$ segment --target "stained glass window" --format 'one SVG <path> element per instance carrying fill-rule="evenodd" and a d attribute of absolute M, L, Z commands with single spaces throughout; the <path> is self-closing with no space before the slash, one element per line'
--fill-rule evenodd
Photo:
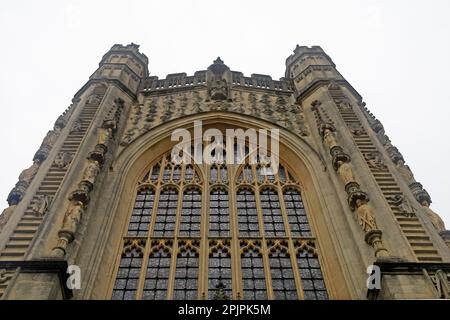
<path fill-rule="evenodd" d="M 238 217 L 239 237 L 258 237 L 259 235 L 258 213 L 257 212 L 255 195 L 252 191 L 244 189 L 245 190 L 239 190 L 236 197 L 236 204 Z"/>
<path fill-rule="evenodd" d="M 228 194 L 225 190 L 220 189 L 216 189 L 211 192 L 210 197 L 209 232 L 210 236 L 217 237 L 228 237 L 230 229 L 229 217 L 229 213 Z"/>
<path fill-rule="evenodd" d="M 171 256 L 170 251 L 166 248 L 160 248 L 150 252 L 145 279 L 143 292 L 142 299 L 147 300 L 159 300 L 166 299 L 169 279 L 170 266 Z"/>
<path fill-rule="evenodd" d="M 129 236 L 146 236 L 148 232 L 153 206 L 155 194 L 152 189 L 143 189 L 145 190 L 138 191 L 135 202 L 130 221 L 127 234 Z"/>
<path fill-rule="evenodd" d="M 179 234 L 183 237 L 200 237 L 201 203 L 202 202 L 200 190 L 194 189 L 184 191 L 181 213 L 180 222 L 180 229 Z"/>
<path fill-rule="evenodd" d="M 310 228 L 304 207 L 300 193 L 296 190 L 285 190 L 284 193 L 284 200 L 286 208 L 286 211 L 289 223 L 292 236 L 297 237 L 311 237 L 311 232 Z"/>
<path fill-rule="evenodd" d="M 285 248 L 277 248 L 270 251 L 269 255 L 270 271 L 271 274 L 273 291 L 275 299 L 284 300 L 293 300 L 297 299 L 297 295 L 295 282 L 290 257 Z"/>
<path fill-rule="evenodd" d="M 118 273 L 117 273 L 113 291 L 112 296 L 112 300 L 131 300 L 136 298 L 136 292 L 138 285 L 138 281 L 143 260 L 143 255 L 142 251 L 138 248 L 134 247 L 130 249 L 125 249 L 121 256 Z"/>
<path fill-rule="evenodd" d="M 270 189 L 264 189 L 260 194 L 260 203 L 263 215 L 265 234 L 269 237 L 285 236 L 285 231 L 284 224 L 277 191 Z"/>
<path fill-rule="evenodd" d="M 304 295 L 305 300 L 327 300 L 328 296 L 325 285 L 318 258 L 312 253 L 305 250 L 300 250 L 297 254 L 297 262 L 299 269 Z"/>
<path fill-rule="evenodd" d="M 247 300 L 263 300 L 267 299 L 266 284 L 266 278 L 264 270 L 262 255 L 257 247 L 244 250 L 241 254 L 241 267 L 243 290 L 243 298 Z"/>
<path fill-rule="evenodd" d="M 154 226 L 153 235 L 155 237 L 172 237 L 175 229 L 177 207 L 178 199 L 178 194 L 177 190 L 173 189 L 166 189 L 161 192 L 159 199 L 156 217 L 156 222 Z"/>
<path fill-rule="evenodd" d="M 199 258 L 197 250 L 190 248 L 182 248 L 178 254 L 177 258 L 175 275 L 174 296 L 173 294 L 174 299 L 181 300 L 193 300 L 197 299 L 198 280 Z"/>
<path fill-rule="evenodd" d="M 213 248 L 209 256 L 208 283 L 208 287 L 209 293 L 208 295 L 209 299 L 219 299 L 223 300 L 232 298 L 232 281 L 231 258 L 228 248 Z"/>

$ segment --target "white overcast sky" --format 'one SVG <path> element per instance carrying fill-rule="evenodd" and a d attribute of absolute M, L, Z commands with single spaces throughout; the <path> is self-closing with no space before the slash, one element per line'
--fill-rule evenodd
<path fill-rule="evenodd" d="M 71 99 L 97 67 L 102 56 L 115 43 L 137 43 L 150 60 L 149 67 L 151 74 L 164 78 L 168 73 L 185 72 L 189 75 L 198 70 L 204 70 L 219 55 L 232 70 L 241 71 L 247 76 L 253 73 L 270 74 L 275 80 L 284 75 L 285 61 L 296 45 L 320 45 L 332 58 L 338 69 L 363 97 L 369 108 L 382 122 L 391 140 L 401 151 L 417 178 L 430 193 L 433 200 L 432 208 L 444 218 L 448 229 L 450 228 L 450 110 L 450 1 L 352 1 L 348 0 L 336 1 L 243 1 L 190 0 L 178 1 L 18 1 L 3 1 L 0 7 L 0 145 L 0 198 L 2 207 L 7 207 L 6 198 L 21 171 L 31 165 L 33 156 L 45 135 L 56 119 L 70 103 Z"/>

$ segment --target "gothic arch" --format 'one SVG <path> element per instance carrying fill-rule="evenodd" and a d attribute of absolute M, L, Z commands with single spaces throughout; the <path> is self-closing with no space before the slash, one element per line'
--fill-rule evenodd
<path fill-rule="evenodd" d="M 108 203 L 106 211 L 111 212 L 108 231 L 103 234 L 104 239 L 108 244 L 109 250 L 101 250 L 97 253 L 102 256 L 103 263 L 96 265 L 100 269 L 95 279 L 101 290 L 96 289 L 94 284 L 82 294 L 102 298 L 109 298 L 112 290 L 111 282 L 107 275 L 115 274 L 118 262 L 117 258 L 122 248 L 122 235 L 134 203 L 139 179 L 149 170 L 155 159 L 159 159 L 175 144 L 170 141 L 170 136 L 173 130 L 181 127 L 192 130 L 194 120 L 202 120 L 204 129 L 211 127 L 223 128 L 225 126 L 245 129 L 249 128 L 263 128 L 270 129 L 270 125 L 265 121 L 246 116 L 223 112 L 213 112 L 185 117 L 164 124 L 147 132 L 121 151 L 111 167 L 111 193 L 117 195 Z M 319 186 L 319 180 L 327 178 L 322 159 L 314 149 L 303 139 L 283 129 L 280 129 L 280 162 L 285 163 L 298 179 L 291 187 L 287 183 L 282 189 L 291 188 L 301 190 L 305 209 L 308 213 L 313 234 L 317 240 L 314 254 L 310 257 L 317 257 L 318 249 L 328 293 L 331 298 L 355 295 L 354 288 L 349 288 L 346 266 L 341 266 L 342 257 L 335 238 L 336 230 L 331 218 L 340 208 L 329 209 L 331 205 L 326 203 L 326 196 L 324 192 Z M 273 247 L 277 255 L 282 254 L 280 244 L 275 241 Z M 255 192 L 252 186 L 247 187 Z M 307 252 L 311 253 L 311 247 Z"/>

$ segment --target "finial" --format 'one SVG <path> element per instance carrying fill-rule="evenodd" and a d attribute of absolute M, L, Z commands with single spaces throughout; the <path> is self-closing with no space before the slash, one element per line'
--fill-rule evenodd
<path fill-rule="evenodd" d="M 224 64 L 224 63 L 221 59 L 219 55 L 216 60 L 215 59 L 214 64 Z"/>

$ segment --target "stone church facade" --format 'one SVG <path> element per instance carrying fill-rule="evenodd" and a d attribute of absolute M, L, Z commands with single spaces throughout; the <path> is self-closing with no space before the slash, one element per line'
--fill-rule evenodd
<path fill-rule="evenodd" d="M 22 172 L 7 199 L 9 204 L 0 217 L 0 299 L 369 299 L 450 298 L 450 235 L 439 216 L 430 208 L 431 197 L 415 178 L 399 150 L 393 146 L 382 125 L 368 109 L 360 96 L 337 70 L 330 57 L 319 47 L 298 46 L 287 59 L 285 77 L 275 81 L 269 75 L 253 74 L 249 77 L 231 70 L 219 57 L 206 69 L 189 76 L 184 73 L 170 74 L 164 79 L 149 75 L 149 61 L 136 44 L 113 46 L 102 58 L 98 68 L 74 97 L 70 106 L 56 121 L 33 158 L 33 164 Z M 236 164 L 220 162 L 175 164 L 171 158 L 171 134 L 182 127 L 193 134 L 200 120 L 203 128 L 225 133 L 227 129 L 279 129 L 279 171 L 263 175 L 264 162 L 251 163 L 248 157 Z M 381 287 L 367 285 L 369 267 L 376 283 L 377 270 L 381 271 Z M 75 265 L 81 277 L 74 281 L 72 271 Z M 235 141 L 226 143 L 236 152 Z M 80 280 L 80 286 L 67 285 Z"/>

